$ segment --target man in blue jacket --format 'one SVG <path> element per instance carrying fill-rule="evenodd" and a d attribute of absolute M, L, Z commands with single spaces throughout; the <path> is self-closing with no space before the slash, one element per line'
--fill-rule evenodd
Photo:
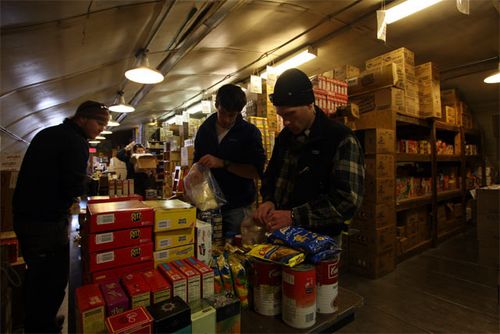
<path fill-rule="evenodd" d="M 60 323 L 56 320 L 57 312 L 64 298 L 69 272 L 69 243 L 68 234 L 69 210 L 75 199 L 84 193 L 84 185 L 89 155 L 88 139 L 93 139 L 103 131 L 109 120 L 109 112 L 105 105 L 92 101 L 86 101 L 79 106 L 74 116 L 65 120 L 62 124 L 44 129 L 35 135 L 24 157 L 19 174 L 13 200 L 13 214 L 14 226 L 27 267 L 24 285 L 25 333 L 50 333 L 61 332 Z"/>
<path fill-rule="evenodd" d="M 256 202 L 256 188 L 254 180 L 262 176 L 265 159 L 265 155 L 260 131 L 253 125 L 242 119 L 241 112 L 246 103 L 246 96 L 242 89 L 236 85 L 226 84 L 219 89 L 216 96 L 216 104 L 217 112 L 209 117 L 199 128 L 195 140 L 194 162 L 198 162 L 210 169 L 221 189 L 227 202 L 222 208 L 223 224 L 224 235 L 240 233 L 240 224 L 244 217 L 244 210 Z"/>

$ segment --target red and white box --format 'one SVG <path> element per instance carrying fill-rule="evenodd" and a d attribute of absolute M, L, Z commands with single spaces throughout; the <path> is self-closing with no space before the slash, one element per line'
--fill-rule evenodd
<path fill-rule="evenodd" d="M 142 273 L 144 279 L 150 288 L 151 294 L 151 303 L 155 304 L 160 302 L 171 298 L 172 294 L 172 289 L 170 284 L 163 276 L 158 270 L 150 270 Z"/>
<path fill-rule="evenodd" d="M 138 307 L 142 306 L 146 307 L 150 305 L 150 287 L 144 279 L 141 273 L 131 273 L 122 277 L 122 283 L 127 294 L 130 298 L 130 305 L 132 309 Z"/>
<path fill-rule="evenodd" d="M 187 279 L 187 303 L 201 299 L 201 276 L 199 272 L 182 260 L 176 260 L 170 263 L 177 268 Z"/>
<path fill-rule="evenodd" d="M 127 265 L 105 270 L 89 273 L 84 277 L 86 282 L 97 283 L 103 283 L 117 281 L 122 277 L 130 273 L 138 272 L 142 272 L 154 269 L 154 262 L 150 260 L 130 265 Z"/>
<path fill-rule="evenodd" d="M 82 285 L 76 289 L 77 321 L 77 333 L 104 333 L 105 305 L 104 299 L 98 285 L 96 284 Z"/>
<path fill-rule="evenodd" d="M 152 236 L 152 226 L 148 226 L 146 227 L 113 231 L 101 233 L 84 235 L 83 240 L 84 249 L 89 253 L 99 252 L 105 250 L 121 248 L 129 246 L 145 244 L 153 241 Z"/>
<path fill-rule="evenodd" d="M 89 254 L 87 260 L 85 261 L 88 272 L 94 272 L 132 264 L 152 260 L 153 258 L 153 243 L 151 242 L 145 244 L 136 246 L 131 246 Z"/>
<path fill-rule="evenodd" d="M 127 334 L 142 333 L 140 334 L 152 333 L 153 329 L 152 328 L 153 319 L 151 315 L 147 311 L 144 307 L 140 307 L 112 316 L 108 317 L 106 320 L 106 325 L 108 333 L 113 334 Z"/>
<path fill-rule="evenodd" d="M 129 201 L 113 202 L 90 204 L 87 207 L 87 222 L 82 228 L 88 233 L 97 233 L 125 229 L 137 228 L 144 226 L 152 226 L 154 223 L 154 209 L 145 205 L 141 202 L 137 200 L 131 200 Z"/>
<path fill-rule="evenodd" d="M 208 266 L 203 262 L 193 257 L 183 260 L 186 263 L 193 268 L 200 274 L 201 278 L 201 294 L 202 298 L 208 298 L 214 296 L 214 274 L 213 269 Z"/>
<path fill-rule="evenodd" d="M 175 267 L 169 263 L 160 263 L 157 268 L 159 271 L 167 280 L 171 284 L 172 290 L 172 296 L 178 296 L 187 302 L 187 278 L 179 271 Z"/>

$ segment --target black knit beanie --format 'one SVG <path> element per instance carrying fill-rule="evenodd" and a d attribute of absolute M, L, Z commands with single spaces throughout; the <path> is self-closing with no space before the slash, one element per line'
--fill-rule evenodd
<path fill-rule="evenodd" d="M 295 68 L 293 68 L 285 71 L 279 76 L 274 87 L 274 93 L 269 96 L 272 103 L 276 106 L 302 106 L 314 103 L 315 99 L 311 82 L 305 73 Z"/>
<path fill-rule="evenodd" d="M 77 117 L 81 117 L 95 119 L 104 122 L 108 122 L 110 118 L 110 114 L 107 106 L 101 103 L 94 101 L 85 101 L 78 107 L 75 116 Z"/>

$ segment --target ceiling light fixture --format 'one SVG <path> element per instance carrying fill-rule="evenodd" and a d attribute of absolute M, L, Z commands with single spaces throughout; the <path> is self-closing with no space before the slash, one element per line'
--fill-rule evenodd
<path fill-rule="evenodd" d="M 400 3 L 385 10 L 385 23 L 390 24 L 431 6 L 443 0 L 407 0 Z"/>
<path fill-rule="evenodd" d="M 148 56 L 147 55 L 148 49 L 142 49 L 136 54 L 136 58 L 139 58 L 139 66 L 132 69 L 126 71 L 125 74 L 126 78 L 134 82 L 145 84 L 155 84 L 163 81 L 164 77 L 162 73 L 150 67 Z"/>
<path fill-rule="evenodd" d="M 500 83 L 500 62 L 498 65 L 498 71 L 495 73 L 491 75 L 490 75 L 483 80 L 486 83 L 491 84 Z"/>
<path fill-rule="evenodd" d="M 104 130 L 99 134 L 102 135 L 112 134 L 113 132 L 109 130 Z"/>
<path fill-rule="evenodd" d="M 126 103 L 124 97 L 124 92 L 122 91 L 118 91 L 117 93 L 117 97 L 114 104 L 108 107 L 109 110 L 113 112 L 125 113 L 129 113 L 135 111 L 135 109 L 133 106 Z"/>
<path fill-rule="evenodd" d="M 91 140 L 87 142 L 90 144 L 95 145 L 96 145 L 100 143 L 100 141 L 98 140 Z"/>
<path fill-rule="evenodd" d="M 103 136 L 96 136 L 95 139 L 98 140 L 104 140 L 107 138 Z"/>
<path fill-rule="evenodd" d="M 288 69 L 297 67 L 317 57 L 317 48 L 308 47 L 307 49 L 287 60 L 274 67 L 273 72 L 277 75 L 279 75 Z M 267 77 L 267 71 L 264 71 L 260 76 L 261 78 L 266 79 Z"/>
<path fill-rule="evenodd" d="M 121 124 L 117 122 L 112 120 L 109 120 L 107 126 L 110 127 L 118 126 Z"/>

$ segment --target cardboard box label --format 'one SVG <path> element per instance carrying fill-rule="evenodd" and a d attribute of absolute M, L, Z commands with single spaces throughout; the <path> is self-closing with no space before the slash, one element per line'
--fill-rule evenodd
<path fill-rule="evenodd" d="M 115 222 L 115 218 L 114 214 L 104 214 L 106 215 L 101 215 L 97 216 L 96 221 L 97 225 L 111 224 Z"/>

